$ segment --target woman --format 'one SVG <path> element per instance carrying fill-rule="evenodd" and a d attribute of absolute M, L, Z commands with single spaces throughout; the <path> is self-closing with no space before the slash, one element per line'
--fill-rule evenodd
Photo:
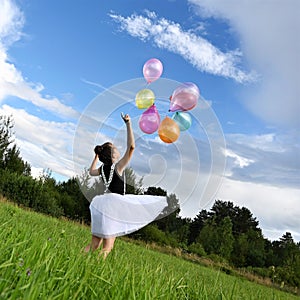
<path fill-rule="evenodd" d="M 94 197 L 90 205 L 91 217 L 91 225 L 92 237 L 91 244 L 85 248 L 85 252 L 97 250 L 103 242 L 103 247 L 101 252 L 105 258 L 113 248 L 116 237 L 130 233 L 139 229 L 154 220 L 161 212 L 167 204 L 165 197 L 144 195 L 125 195 L 125 183 L 122 177 L 125 176 L 125 169 L 132 157 L 135 147 L 135 142 L 131 124 L 131 120 L 128 114 L 124 116 L 122 113 L 122 117 L 126 125 L 127 133 L 127 148 L 122 158 L 117 148 L 112 143 L 107 142 L 100 146 L 96 146 L 94 150 L 95 156 L 92 162 L 89 172 L 91 176 L 101 176 L 105 189 L 104 194 Z M 98 169 L 97 167 L 98 159 L 103 163 Z"/>

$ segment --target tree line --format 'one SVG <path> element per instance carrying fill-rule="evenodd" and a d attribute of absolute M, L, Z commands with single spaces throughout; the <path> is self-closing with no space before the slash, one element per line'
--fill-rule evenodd
<path fill-rule="evenodd" d="M 143 188 L 142 180 L 138 180 L 131 168 L 125 170 L 128 193 L 137 194 L 162 195 L 167 197 L 168 207 L 155 221 L 140 230 L 129 235 L 133 239 L 138 239 L 148 242 L 154 242 L 158 244 L 179 248 L 186 252 L 226 263 L 238 268 L 247 268 L 263 276 L 272 278 L 273 281 L 280 284 L 284 283 L 299 288 L 300 284 L 300 242 L 296 243 L 289 232 L 284 233 L 279 240 L 271 241 L 263 236 L 262 231 L 259 227 L 259 222 L 253 215 L 250 210 L 244 207 L 240 208 L 229 201 L 216 200 L 210 210 L 201 210 L 194 219 L 181 217 L 179 199 L 173 194 L 167 195 L 166 191 L 159 187 L 153 187 Z M 0 116 L 0 194 L 10 200 L 22 206 L 31 208 L 36 211 L 56 217 L 64 217 L 90 225 L 89 203 L 86 196 L 90 199 L 95 195 L 103 192 L 103 186 L 98 178 L 92 182 L 87 170 L 79 177 L 71 178 L 64 182 L 57 182 L 51 175 L 51 171 L 47 170 L 38 178 L 32 178 L 31 173 L 31 166 L 21 158 L 19 150 L 14 140 L 13 123 L 13 116 Z M 79 187 L 84 187 L 84 191 Z"/>

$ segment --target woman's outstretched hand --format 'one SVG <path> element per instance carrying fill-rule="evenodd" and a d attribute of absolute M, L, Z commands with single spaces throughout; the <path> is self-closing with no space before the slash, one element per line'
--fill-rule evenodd
<path fill-rule="evenodd" d="M 128 114 L 124 115 L 125 114 L 121 113 L 121 116 L 125 123 L 128 123 L 130 120 L 130 116 Z"/>

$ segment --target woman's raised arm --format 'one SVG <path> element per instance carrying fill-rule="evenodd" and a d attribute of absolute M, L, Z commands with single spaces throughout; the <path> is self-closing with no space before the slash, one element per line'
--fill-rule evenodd
<path fill-rule="evenodd" d="M 117 169 L 119 174 L 121 175 L 129 162 L 132 156 L 133 152 L 135 148 L 135 141 L 133 131 L 132 129 L 130 116 L 127 114 L 124 116 L 122 113 L 122 117 L 126 125 L 127 131 L 127 148 L 123 156 L 119 161 L 117 165 Z"/>

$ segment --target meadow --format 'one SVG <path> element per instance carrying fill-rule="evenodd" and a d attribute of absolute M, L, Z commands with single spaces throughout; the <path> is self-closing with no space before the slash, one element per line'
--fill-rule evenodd
<path fill-rule="evenodd" d="M 217 270 L 170 255 L 158 252 L 141 245 L 137 245 L 121 238 L 117 239 L 113 252 L 104 260 L 96 253 L 84 253 L 83 249 L 90 240 L 90 229 L 85 225 L 66 220 L 58 219 L 20 208 L 11 203 L 1 200 L 0 205 L 0 299 L 26 299 L 30 300 L 39 299 L 114 299 L 150 299 L 243 299 L 300 299 L 293 295 L 276 289 L 251 282 L 241 277 L 229 275 Z"/>

